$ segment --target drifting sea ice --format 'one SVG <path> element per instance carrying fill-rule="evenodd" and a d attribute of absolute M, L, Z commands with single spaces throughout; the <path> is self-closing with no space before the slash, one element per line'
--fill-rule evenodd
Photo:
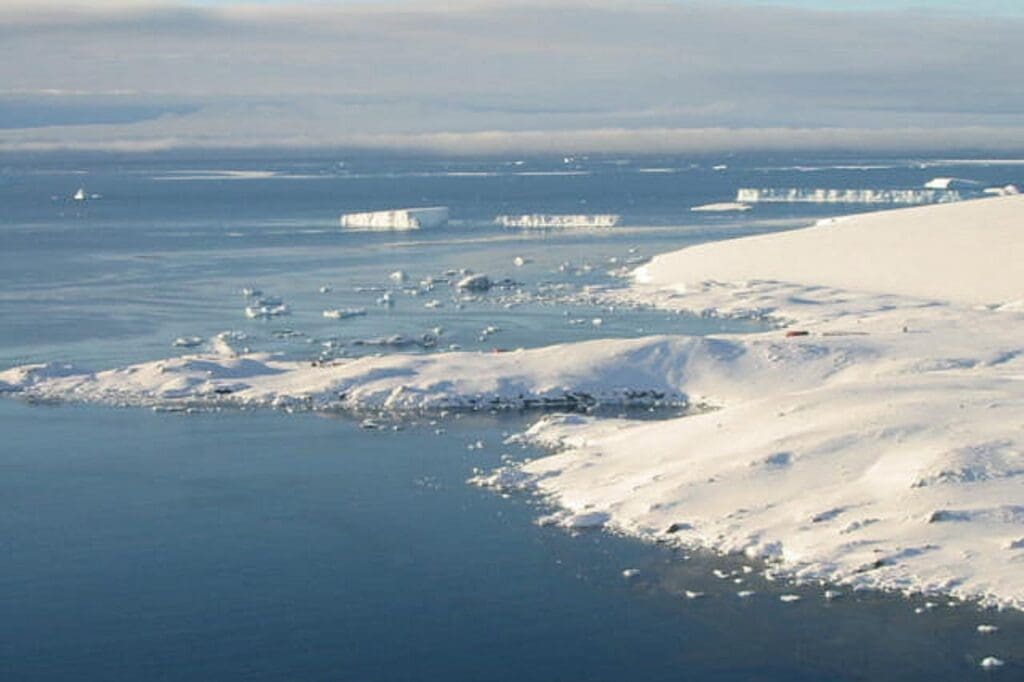
<path fill-rule="evenodd" d="M 339 320 L 364 316 L 368 313 L 365 308 L 347 308 L 345 309 L 335 309 L 325 310 L 321 313 L 324 318 Z"/>
<path fill-rule="evenodd" d="M 477 274 L 468 274 L 456 283 L 456 287 L 461 290 L 476 292 L 481 292 L 489 290 L 492 286 L 492 280 L 485 274 L 479 273 Z"/>
<path fill-rule="evenodd" d="M 189 336 L 185 337 L 179 337 L 174 340 L 172 344 L 174 347 L 189 348 L 194 348 L 199 346 L 203 343 L 203 339 L 201 337 L 193 336 Z"/>
<path fill-rule="evenodd" d="M 290 314 L 290 310 L 286 304 L 278 304 L 276 305 L 259 305 L 247 306 L 244 310 L 246 317 L 252 319 L 269 319 Z"/>

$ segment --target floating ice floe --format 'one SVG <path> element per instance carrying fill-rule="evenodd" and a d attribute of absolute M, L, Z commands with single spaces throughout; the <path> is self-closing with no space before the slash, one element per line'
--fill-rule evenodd
<path fill-rule="evenodd" d="M 992 196 L 1010 196 L 1020 194 L 1019 188 L 1016 185 L 1010 184 L 1000 187 L 988 187 L 983 190 L 984 194 Z"/>
<path fill-rule="evenodd" d="M 437 206 L 435 207 L 405 208 L 379 211 L 343 214 L 340 219 L 340 227 L 347 228 L 369 230 L 414 230 L 424 228 L 433 228 L 445 226 L 449 219 L 449 207 Z"/>
<path fill-rule="evenodd" d="M 188 336 L 186 337 L 179 337 L 174 340 L 172 344 L 174 347 L 189 348 L 194 348 L 200 346 L 203 342 L 203 338 L 196 336 Z"/>
<path fill-rule="evenodd" d="M 477 274 L 468 274 L 456 283 L 456 287 L 461 290 L 470 291 L 481 292 L 489 290 L 492 286 L 492 280 L 485 274 L 479 273 Z"/>
<path fill-rule="evenodd" d="M 75 193 L 70 197 L 77 202 L 83 202 L 89 200 L 97 200 L 103 197 L 102 195 L 97 193 L 87 193 L 83 187 L 79 187 Z"/>
<path fill-rule="evenodd" d="M 527 228 L 597 228 L 616 227 L 621 221 L 621 216 L 616 214 L 522 214 L 520 215 L 500 215 L 495 218 L 495 223 L 504 227 Z"/>
<path fill-rule="evenodd" d="M 367 313 L 366 309 L 362 308 L 348 308 L 344 309 L 336 309 L 324 310 L 321 315 L 325 318 L 340 320 L 355 317 L 365 316 Z"/>
<path fill-rule="evenodd" d="M 266 304 L 247 306 L 244 310 L 245 316 L 251 319 L 269 319 L 290 314 L 290 310 L 288 306 L 283 304 Z"/>
<path fill-rule="evenodd" d="M 1004 661 L 996 657 L 990 656 L 982 659 L 979 664 L 982 669 L 989 670 L 993 670 L 1004 666 Z"/>

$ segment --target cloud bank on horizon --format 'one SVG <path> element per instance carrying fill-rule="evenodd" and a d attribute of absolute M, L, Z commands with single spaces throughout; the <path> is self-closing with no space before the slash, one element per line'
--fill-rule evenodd
<path fill-rule="evenodd" d="M 0 8 L 0 152 L 68 149 L 138 151 L 178 148 L 363 147 L 456 153 L 554 152 L 706 152 L 790 149 L 853 149 L 875 151 L 1024 150 L 1024 91 L 1014 85 L 1024 66 L 1024 17 L 994 11 L 978 15 L 920 10 L 835 12 L 760 4 L 603 1 L 552 3 L 520 0 L 427 4 L 421 2 L 237 4 L 129 3 L 113 0 L 91 4 L 9 3 Z"/>

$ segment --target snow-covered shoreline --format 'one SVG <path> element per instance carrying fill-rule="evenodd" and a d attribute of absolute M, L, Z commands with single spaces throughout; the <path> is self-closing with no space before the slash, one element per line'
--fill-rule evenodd
<path fill-rule="evenodd" d="M 1024 609 L 1024 318 L 1024 198 L 1016 196 L 855 216 L 789 232 L 706 244 L 659 256 L 636 272 L 634 286 L 616 296 L 636 302 L 717 315 L 774 316 L 790 326 L 756 334 L 604 340 L 499 354 L 457 353 L 372 357 L 323 365 L 263 355 L 193 355 L 97 373 L 52 364 L 0 371 L 0 391 L 33 399 L 158 406 L 211 405 L 410 411 L 427 409 L 705 403 L 718 410 L 654 422 L 575 415 L 542 417 L 526 437 L 554 451 L 551 455 L 478 478 L 481 483 L 534 488 L 565 510 L 566 518 L 593 520 L 629 534 L 766 558 L 780 574 L 861 587 L 944 594 Z"/>

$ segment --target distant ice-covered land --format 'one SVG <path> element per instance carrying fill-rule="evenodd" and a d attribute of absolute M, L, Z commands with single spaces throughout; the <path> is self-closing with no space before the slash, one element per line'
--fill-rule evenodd
<path fill-rule="evenodd" d="M 424 409 L 526 407 L 585 408 L 600 404 L 702 406 L 686 416 L 650 421 L 568 414 L 543 416 L 522 438 L 550 448 L 550 456 L 481 473 L 474 482 L 498 488 L 537 491 L 562 510 L 551 519 L 568 527 L 603 526 L 647 539 L 741 553 L 768 561 L 770 573 L 799 581 L 824 580 L 848 586 L 950 595 L 993 605 L 1024 607 L 1024 268 L 1024 196 L 1005 196 L 826 220 L 805 229 L 699 245 L 657 257 L 636 271 L 630 288 L 606 291 L 607 299 L 720 316 L 752 316 L 775 319 L 779 327 L 757 334 L 603 340 L 506 353 L 441 353 L 313 363 L 233 351 L 190 355 L 95 373 L 63 364 L 23 366 L 0 373 L 0 390 L 30 399 L 82 401 L 179 409 L 196 405 L 411 411 Z"/>
<path fill-rule="evenodd" d="M 497 224 L 507 227 L 530 228 L 568 228 L 573 227 L 582 228 L 605 227 L 613 227 L 619 224 L 622 217 L 616 214 L 525 214 L 523 215 L 499 215 L 494 219 Z"/>
<path fill-rule="evenodd" d="M 753 203 L 878 204 L 919 205 L 960 201 L 970 197 L 957 190 L 945 188 L 935 189 L 849 189 L 791 188 L 742 188 L 737 191 L 736 202 L 748 204 Z"/>
<path fill-rule="evenodd" d="M 445 207 L 423 207 L 421 208 L 407 208 L 379 211 L 343 214 L 340 219 L 340 223 L 343 228 L 349 228 L 369 230 L 413 230 L 423 228 L 441 227 L 449 221 L 449 209 Z"/>

